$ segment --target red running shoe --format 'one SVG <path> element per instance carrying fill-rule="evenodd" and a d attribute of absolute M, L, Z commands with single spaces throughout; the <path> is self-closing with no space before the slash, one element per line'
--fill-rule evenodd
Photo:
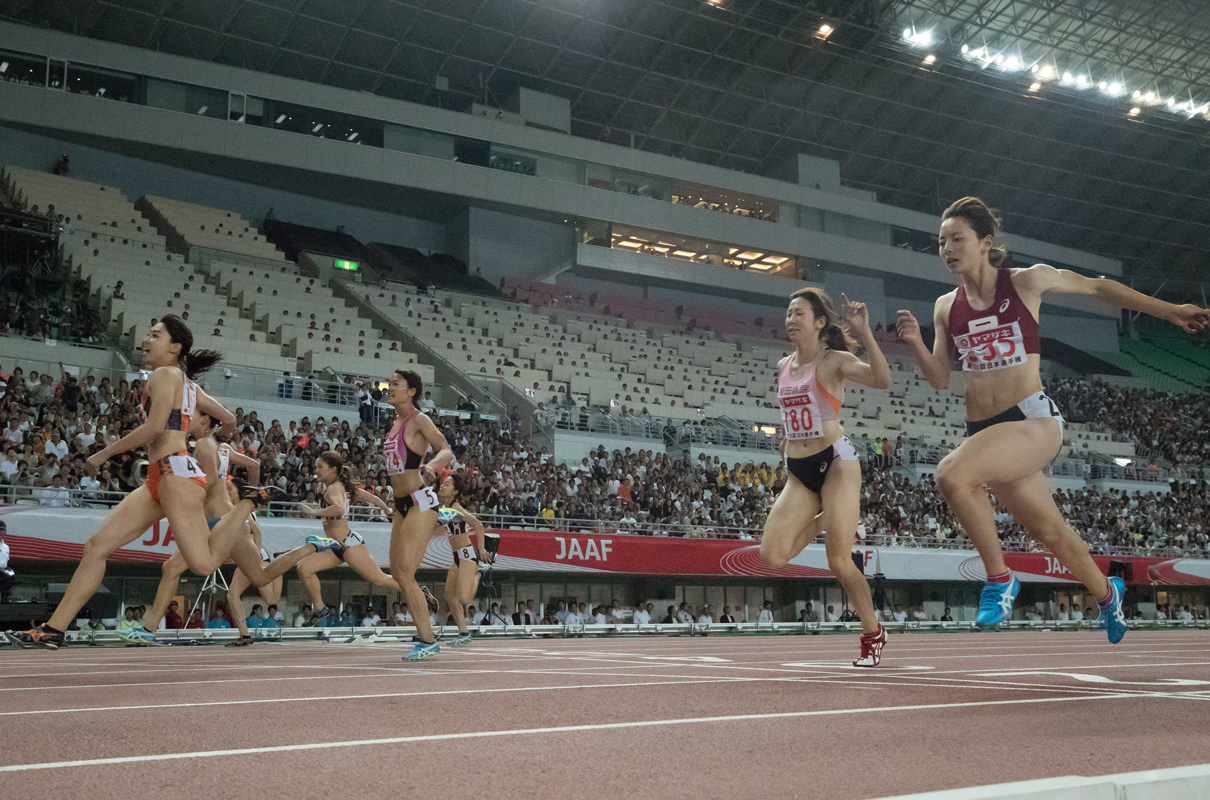
<path fill-rule="evenodd" d="M 885 628 L 880 625 L 878 631 L 872 634 L 864 633 L 860 636 L 861 652 L 861 657 L 853 662 L 854 667 L 875 667 L 880 663 L 881 651 L 887 640 L 887 633 Z"/>

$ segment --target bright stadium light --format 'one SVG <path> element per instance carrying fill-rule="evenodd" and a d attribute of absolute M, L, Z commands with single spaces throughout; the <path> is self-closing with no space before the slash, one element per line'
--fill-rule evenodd
<path fill-rule="evenodd" d="M 936 56 L 932 54 L 928 54 L 924 59 L 923 63 L 927 65 L 932 65 L 936 60 Z"/>
<path fill-rule="evenodd" d="M 962 54 L 966 55 L 969 51 L 969 45 L 964 44 L 963 46 L 962 44 L 961 50 Z"/>
<path fill-rule="evenodd" d="M 1024 69 L 1024 64 L 1018 56 L 1012 55 L 1007 58 L 1003 63 L 1003 69 L 1006 71 L 1018 71 Z"/>

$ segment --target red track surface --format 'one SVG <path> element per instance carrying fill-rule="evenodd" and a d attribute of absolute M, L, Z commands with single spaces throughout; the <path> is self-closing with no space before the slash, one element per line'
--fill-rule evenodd
<path fill-rule="evenodd" d="M 1116 648 L 1092 631 L 1077 633 L 893 634 L 878 670 L 848 668 L 857 646 L 856 636 L 665 637 L 478 641 L 417 664 L 403 663 L 401 644 L 259 644 L 252 647 L 70 648 L 60 652 L 0 650 L 0 786 L 7 797 L 366 797 L 379 795 L 445 797 L 772 797 L 861 798 L 1072 774 L 1095 775 L 1210 762 L 1205 723 L 1210 710 L 1210 635 L 1204 632 L 1131 633 Z"/>

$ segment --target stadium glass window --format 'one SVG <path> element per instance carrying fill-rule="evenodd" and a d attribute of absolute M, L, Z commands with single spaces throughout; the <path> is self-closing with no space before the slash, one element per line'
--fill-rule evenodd
<path fill-rule="evenodd" d="M 36 86 L 45 86 L 47 74 L 47 59 L 43 57 L 25 54 L 14 51 L 0 50 L 0 80 Z"/>

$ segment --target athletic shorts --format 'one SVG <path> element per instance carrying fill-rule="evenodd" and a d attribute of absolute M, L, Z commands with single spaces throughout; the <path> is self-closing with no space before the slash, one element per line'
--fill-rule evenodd
<path fill-rule="evenodd" d="M 466 559 L 478 564 L 480 560 L 473 545 L 468 546 L 454 550 L 453 555 L 455 566 L 460 566 L 461 560 Z"/>
<path fill-rule="evenodd" d="M 857 452 L 847 437 L 841 437 L 829 447 L 813 455 L 802 458 L 786 458 L 787 470 L 809 490 L 818 494 L 823 486 L 828 472 L 834 460 L 853 461 L 857 460 Z"/>
<path fill-rule="evenodd" d="M 435 509 L 440 505 L 435 492 L 431 487 L 424 487 L 411 494 L 401 498 L 395 498 L 394 503 L 397 512 L 405 516 L 411 508 L 415 507 L 423 511 Z"/>
<path fill-rule="evenodd" d="M 145 484 L 153 500 L 159 503 L 160 499 L 159 489 L 162 478 L 169 475 L 173 475 L 189 479 L 205 490 L 208 481 L 195 459 L 185 451 L 178 451 L 149 464 Z"/>
<path fill-rule="evenodd" d="M 966 434 L 968 438 L 981 431 L 1000 423 L 1042 418 L 1053 418 L 1059 423 L 1060 441 L 1062 441 L 1064 428 L 1064 420 L 1055 403 L 1041 391 L 1031 395 L 1016 405 L 997 415 L 983 420 L 966 422 Z"/>
<path fill-rule="evenodd" d="M 343 543 L 332 550 L 342 562 L 345 561 L 346 550 L 352 547 L 365 544 L 364 538 L 354 531 L 350 531 Z"/>

